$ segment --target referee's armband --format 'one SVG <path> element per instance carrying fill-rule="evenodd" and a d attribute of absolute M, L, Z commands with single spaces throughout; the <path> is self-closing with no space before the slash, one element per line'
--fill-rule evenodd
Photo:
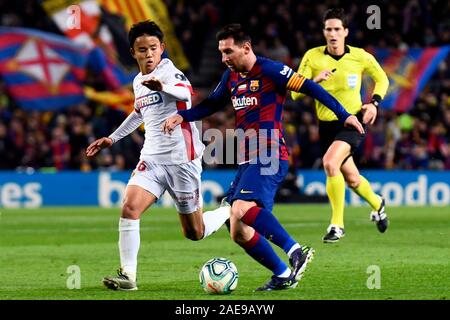
<path fill-rule="evenodd" d="M 306 78 L 303 76 L 299 74 L 294 72 L 290 79 L 289 80 L 286 86 L 286 89 L 289 90 L 296 92 L 300 92 L 299 91 L 303 84 Z"/>

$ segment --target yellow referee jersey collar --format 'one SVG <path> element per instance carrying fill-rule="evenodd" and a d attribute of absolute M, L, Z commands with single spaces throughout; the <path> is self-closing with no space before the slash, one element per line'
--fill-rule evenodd
<path fill-rule="evenodd" d="M 347 45 L 345 45 L 345 47 L 344 54 L 340 55 L 341 56 L 335 55 L 334 55 L 328 52 L 327 46 L 325 46 L 324 53 L 325 55 L 329 55 L 335 59 L 338 60 L 343 57 L 346 53 L 350 53 L 350 47 Z"/>

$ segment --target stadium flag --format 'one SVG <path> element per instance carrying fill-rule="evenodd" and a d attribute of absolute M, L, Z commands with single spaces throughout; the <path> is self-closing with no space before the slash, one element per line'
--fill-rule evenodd
<path fill-rule="evenodd" d="M 22 28 L 0 27 L 0 72 L 7 86 L 8 90 L 17 103 L 24 109 L 55 110 L 67 107 L 84 102 L 85 98 L 81 84 L 85 77 L 88 58 L 88 51 L 64 37 L 44 32 Z"/>
<path fill-rule="evenodd" d="M 129 90 L 125 88 L 114 92 L 106 91 L 96 91 L 93 87 L 85 86 L 84 90 L 85 94 L 89 99 L 103 104 L 115 110 L 119 110 L 126 113 L 126 114 L 130 114 L 134 109 L 134 94 Z"/>
<path fill-rule="evenodd" d="M 132 83 L 136 73 L 128 72 L 124 72 L 122 68 L 117 64 L 108 56 L 104 52 L 100 47 L 96 47 L 90 51 L 88 61 L 88 67 L 95 72 L 102 75 L 106 85 L 108 89 L 114 90 L 118 90 L 124 85 Z"/>
<path fill-rule="evenodd" d="M 110 31 L 111 32 L 116 49 L 117 56 L 117 60 L 124 66 L 128 69 L 136 68 L 136 60 L 131 56 L 129 48 L 128 31 L 126 23 L 126 19 L 122 15 L 112 14 L 102 7 L 101 8 L 102 13 L 101 18 L 101 24 L 107 26 Z"/>
<path fill-rule="evenodd" d="M 368 50 L 373 54 L 388 76 L 390 83 L 387 94 L 381 103 L 381 107 L 399 112 L 406 112 L 412 107 L 417 96 L 432 76 L 443 59 L 445 59 L 450 50 L 450 44 L 449 46 L 421 48 L 411 48 L 406 50 L 394 49 L 380 49 Z M 373 85 L 366 85 L 367 93 L 372 92 Z M 366 97 L 366 101 L 370 100 L 370 96 L 362 95 Z"/>
<path fill-rule="evenodd" d="M 190 68 L 189 62 L 185 55 L 181 45 L 177 37 L 166 6 L 162 0 L 99 0 L 102 6 L 110 13 L 123 15 L 126 18 L 128 29 L 134 24 L 138 22 L 150 19 L 159 25 L 164 33 L 167 51 L 170 58 L 180 70 L 185 71 Z"/>
<path fill-rule="evenodd" d="M 121 65 L 118 58 L 113 35 L 108 26 L 102 23 L 102 12 L 98 2 L 95 0 L 44 0 L 41 5 L 53 19 L 59 28 L 68 38 L 90 50 L 91 50 L 89 66 L 93 67 L 95 72 L 99 73 L 104 77 L 105 83 L 109 89 L 114 90 L 131 83 L 133 79 L 133 75 Z"/>
<path fill-rule="evenodd" d="M 95 35 L 99 27 L 100 15 L 101 12 L 96 0 L 43 0 L 41 4 L 44 9 L 53 20 L 61 31 L 69 38 L 86 48 L 91 49 L 95 47 Z M 105 31 L 99 33 L 99 38 L 108 44 L 108 33 L 106 29 Z"/>

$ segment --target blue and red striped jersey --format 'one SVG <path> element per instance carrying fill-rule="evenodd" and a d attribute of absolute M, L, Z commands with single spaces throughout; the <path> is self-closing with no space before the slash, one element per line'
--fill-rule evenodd
<path fill-rule="evenodd" d="M 251 70 L 245 74 L 234 72 L 229 70 L 225 71 L 220 82 L 211 94 L 203 101 L 191 109 L 177 112 L 182 116 L 184 121 L 193 121 L 201 119 L 218 111 L 223 108 L 231 101 L 236 113 L 236 125 L 238 140 L 240 144 L 239 149 L 240 163 L 262 157 L 276 157 L 282 160 L 288 160 L 288 153 L 283 134 L 282 122 L 283 116 L 283 106 L 286 98 L 287 90 L 305 93 L 321 101 L 334 112 L 342 123 L 350 115 L 337 100 L 330 95 L 321 87 L 312 81 L 295 72 L 285 64 L 258 56 Z M 244 137 L 240 139 L 239 130 Z"/>
<path fill-rule="evenodd" d="M 283 135 L 282 121 L 283 115 L 283 107 L 287 93 L 286 88 L 288 82 L 293 73 L 291 69 L 283 64 L 261 57 L 257 57 L 256 63 L 250 71 L 246 74 L 242 74 L 235 72 L 227 71 L 224 76 L 224 80 L 218 85 L 223 87 L 218 89 L 229 94 L 231 101 L 236 113 L 236 129 L 242 129 L 246 134 L 246 138 L 241 142 L 239 155 L 245 155 L 244 162 L 259 156 L 264 152 L 264 156 L 275 156 L 282 160 L 288 160 L 288 152 Z M 271 154 L 271 150 L 276 152 L 275 155 Z"/>

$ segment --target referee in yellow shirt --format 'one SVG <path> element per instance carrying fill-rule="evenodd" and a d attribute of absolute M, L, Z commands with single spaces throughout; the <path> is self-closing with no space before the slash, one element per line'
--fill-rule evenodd
<path fill-rule="evenodd" d="M 307 51 L 304 56 L 297 72 L 318 83 L 339 101 L 349 113 L 356 115 L 365 124 L 373 124 L 377 115 L 377 107 L 387 91 L 389 83 L 387 76 L 374 57 L 363 49 L 346 45 L 345 40 L 348 34 L 347 22 L 344 9 L 328 9 L 324 15 L 323 21 L 324 27 L 323 31 L 327 45 L 314 48 Z M 382 197 L 374 193 L 368 181 L 359 172 L 352 157 L 352 153 L 360 144 L 364 136 L 352 128 L 345 127 L 338 122 L 336 116 L 316 99 L 315 104 L 319 125 L 319 131 L 323 153 L 323 165 L 327 176 L 326 183 L 326 191 L 332 207 L 332 213 L 331 222 L 323 239 L 324 243 L 334 243 L 344 236 L 344 221 L 345 183 L 371 206 L 373 210 L 370 215 L 371 220 L 375 222 L 380 232 L 385 232 L 388 226 L 388 221 L 385 211 L 385 202 Z M 362 105 L 360 92 L 362 76 L 365 71 L 375 82 L 375 86 L 372 99 L 369 103 Z M 303 95 L 292 91 L 291 95 L 294 101 Z"/>

